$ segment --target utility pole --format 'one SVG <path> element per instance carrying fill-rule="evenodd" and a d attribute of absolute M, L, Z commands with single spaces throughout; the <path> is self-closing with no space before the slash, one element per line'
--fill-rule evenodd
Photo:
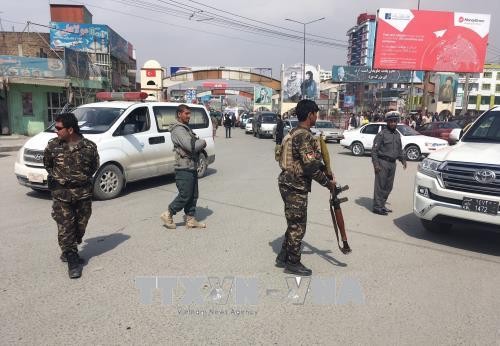
<path fill-rule="evenodd" d="M 303 22 L 292 19 L 286 18 L 285 20 L 297 23 L 303 25 L 303 56 L 302 77 L 302 83 L 306 82 L 305 81 L 305 72 L 306 66 L 305 68 L 306 60 L 306 25 L 325 19 L 325 17 L 323 17 L 307 22 Z M 302 95 L 302 98 L 304 98 L 304 95 Z"/>

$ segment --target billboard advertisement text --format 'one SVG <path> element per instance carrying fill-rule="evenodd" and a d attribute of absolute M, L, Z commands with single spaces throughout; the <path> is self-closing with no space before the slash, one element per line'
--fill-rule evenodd
<path fill-rule="evenodd" d="M 24 77 L 39 78 L 65 78 L 66 74 L 64 62 L 58 59 L 29 57 L 11 56 L 0 55 L 0 76 Z"/>
<path fill-rule="evenodd" d="M 364 66 L 343 66 L 333 65 L 332 70 L 332 82 L 343 83 L 355 82 L 358 83 L 379 83 L 383 82 L 390 83 L 411 83 L 411 71 L 393 70 L 379 70 Z M 413 82 L 418 83 L 422 82 L 423 76 L 423 71 L 415 71 L 415 77 Z"/>
<path fill-rule="evenodd" d="M 482 72 L 486 53 L 490 23 L 490 15 L 453 12 L 446 12 L 400 9 L 393 9 L 381 8 L 378 12 L 378 17 L 375 49 L 374 68 L 381 69 L 414 70 L 451 72 Z"/>

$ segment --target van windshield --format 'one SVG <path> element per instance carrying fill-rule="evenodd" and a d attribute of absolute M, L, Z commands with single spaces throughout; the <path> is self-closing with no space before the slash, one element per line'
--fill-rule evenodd
<path fill-rule="evenodd" d="M 490 111 L 486 113 L 478 120 L 474 124 L 467 133 L 463 136 L 462 141 L 465 142 L 479 142 L 496 143 L 500 143 L 500 109 L 495 111 Z"/>
<path fill-rule="evenodd" d="M 117 108 L 95 107 L 81 107 L 75 109 L 72 111 L 75 115 L 78 121 L 80 128 L 80 132 L 84 134 L 97 134 L 106 132 L 127 108 Z M 48 128 L 45 132 L 54 132 L 55 123 Z"/>
<path fill-rule="evenodd" d="M 262 118 L 262 123 L 277 123 L 277 119 L 275 115 L 263 115 Z"/>

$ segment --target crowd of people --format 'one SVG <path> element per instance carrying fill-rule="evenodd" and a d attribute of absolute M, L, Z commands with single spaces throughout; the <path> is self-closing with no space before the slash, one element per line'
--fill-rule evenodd
<path fill-rule="evenodd" d="M 414 114 L 404 115 L 401 116 L 401 122 L 415 129 L 417 129 L 426 124 L 432 122 L 447 122 L 456 120 L 458 119 L 449 112 L 444 111 L 440 113 L 434 112 L 419 112 Z M 349 130 L 354 129 L 371 122 L 380 122 L 385 120 L 385 115 L 379 112 L 362 112 L 360 113 L 351 113 L 345 119 L 344 128 Z M 464 126 L 473 121 L 473 117 L 468 113 L 462 118 L 464 120 L 462 126 Z"/>

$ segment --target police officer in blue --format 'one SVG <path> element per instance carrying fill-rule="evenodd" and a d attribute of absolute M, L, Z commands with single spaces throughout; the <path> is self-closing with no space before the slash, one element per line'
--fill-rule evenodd
<path fill-rule="evenodd" d="M 392 190 L 396 169 L 396 160 L 400 161 L 406 170 L 406 162 L 400 135 L 396 128 L 400 116 L 396 113 L 388 113 L 386 117 L 387 126 L 382 129 L 375 137 L 372 150 L 372 161 L 374 168 L 375 175 L 373 205 L 373 213 L 381 215 L 386 215 L 393 210 L 386 208 L 386 202 L 389 195 Z"/>

